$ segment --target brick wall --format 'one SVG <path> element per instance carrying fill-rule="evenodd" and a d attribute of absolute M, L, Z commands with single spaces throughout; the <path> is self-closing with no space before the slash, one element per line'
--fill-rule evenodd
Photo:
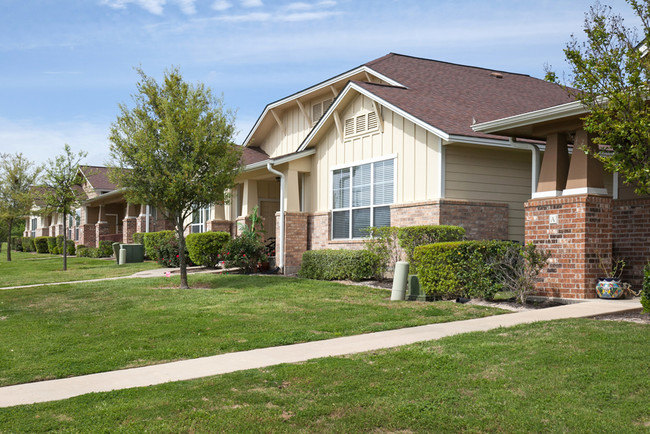
<path fill-rule="evenodd" d="M 122 243 L 133 243 L 133 234 L 136 233 L 138 225 L 138 221 L 136 217 L 127 217 L 123 220 Z"/>
<path fill-rule="evenodd" d="M 307 250 L 308 244 L 308 214 L 297 212 L 285 212 L 285 250 L 284 255 L 285 259 L 284 264 L 285 274 L 294 274 L 299 270 L 303 253 Z M 276 221 L 279 222 L 279 213 L 277 213 Z"/>
<path fill-rule="evenodd" d="M 233 222 L 226 220 L 211 220 L 206 222 L 206 227 L 207 231 L 226 232 L 232 235 L 231 231 L 233 226 Z"/>
<path fill-rule="evenodd" d="M 625 259 L 626 265 L 622 279 L 632 284 L 635 289 L 642 288 L 643 268 L 650 258 L 650 199 L 618 200 L 614 200 L 613 205 L 613 259 Z"/>
<path fill-rule="evenodd" d="M 571 298 L 596 298 L 595 287 L 598 278 L 603 276 L 600 266 L 601 261 L 607 266 L 611 265 L 612 239 L 612 201 L 611 197 L 581 195 L 567 197 L 529 200 L 525 205 L 526 224 L 525 233 L 526 242 L 532 242 L 551 252 L 550 264 L 541 275 L 541 279 L 538 283 L 539 295 L 550 297 Z"/>
<path fill-rule="evenodd" d="M 83 245 L 87 247 L 97 247 L 96 229 L 94 224 L 83 224 L 79 226 L 79 239 L 76 245 Z"/>

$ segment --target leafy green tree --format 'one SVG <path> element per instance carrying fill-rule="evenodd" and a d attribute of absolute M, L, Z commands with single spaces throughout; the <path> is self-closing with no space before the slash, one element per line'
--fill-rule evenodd
<path fill-rule="evenodd" d="M 121 113 L 111 127 L 111 153 L 114 168 L 111 172 L 112 179 L 124 189 L 127 200 L 134 203 L 145 203 L 157 206 L 166 219 L 174 223 L 179 241 L 181 280 L 180 288 L 188 288 L 185 251 L 185 230 L 191 222 L 192 212 L 215 203 L 222 203 L 227 200 L 226 190 L 234 186 L 234 179 L 240 170 L 241 149 L 233 143 L 235 130 L 233 114 L 224 108 L 222 100 L 214 97 L 211 91 L 202 84 L 192 85 L 185 82 L 177 67 L 165 72 L 162 83 L 158 83 L 139 69 L 140 80 L 137 84 L 137 92 L 133 97 L 135 105 L 132 109 L 120 104 Z"/>
<path fill-rule="evenodd" d="M 11 244 L 14 227 L 18 221 L 29 215 L 34 203 L 33 187 L 42 169 L 25 158 L 20 152 L 16 154 L 0 154 L 0 218 L 6 226 L 6 237 L 8 243 L 7 250 L 7 261 L 11 261 Z"/>
<path fill-rule="evenodd" d="M 640 39 L 637 30 L 626 26 L 621 16 L 613 12 L 611 8 L 598 3 L 585 15 L 584 30 L 586 41 L 580 42 L 574 35 L 564 51 L 571 68 L 571 92 L 590 110 L 584 121 L 584 129 L 595 136 L 594 141 L 599 145 L 599 149 L 585 151 L 601 161 L 607 170 L 618 172 L 626 182 L 634 186 L 638 194 L 650 194 L 650 106 L 648 102 L 650 82 L 650 58 L 647 54 L 650 40 L 650 1 L 627 0 L 642 24 Z"/>
<path fill-rule="evenodd" d="M 68 216 L 73 214 L 74 210 L 83 198 L 83 193 L 77 188 L 83 181 L 83 177 L 79 170 L 80 161 L 85 158 L 87 154 L 81 150 L 78 154 L 73 153 L 69 145 L 65 144 L 63 154 L 49 160 L 43 179 L 43 200 L 45 205 L 44 212 L 46 213 L 57 212 L 63 216 L 63 234 L 64 238 L 63 245 L 63 270 L 67 270 L 67 228 L 66 228 Z"/>

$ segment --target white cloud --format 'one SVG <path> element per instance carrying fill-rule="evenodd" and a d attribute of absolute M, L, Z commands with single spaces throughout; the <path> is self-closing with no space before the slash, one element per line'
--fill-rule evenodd
<path fill-rule="evenodd" d="M 231 22 L 262 22 L 269 21 L 273 18 L 272 14 L 260 12 L 255 13 L 246 14 L 238 15 L 227 15 L 218 17 L 217 19 L 222 21 Z"/>
<path fill-rule="evenodd" d="M 314 3 L 298 2 L 291 3 L 286 6 L 285 10 L 309 10 L 317 8 L 327 7 L 331 7 L 337 5 L 336 1 L 328 0 L 318 2 Z"/>
<path fill-rule="evenodd" d="M 283 21 L 295 22 L 302 21 L 307 21 L 324 19 L 332 16 L 339 15 L 341 12 L 329 11 L 323 11 L 321 12 L 310 12 L 292 13 L 282 16 L 278 16 L 278 20 Z"/>
<path fill-rule="evenodd" d="M 17 121 L 0 118 L 0 153 L 8 153 L 21 152 L 29 159 L 43 165 L 48 159 L 52 159 L 62 152 L 65 143 L 69 144 L 74 152 L 85 151 L 89 154 L 84 162 L 95 165 L 103 165 L 107 162 L 109 155 L 109 125 L 92 124 L 87 122 L 63 122 L 46 125 L 32 121 Z"/>
<path fill-rule="evenodd" d="M 240 2 L 243 7 L 248 8 L 261 7 L 264 5 L 263 4 L 262 0 L 241 0 Z"/>
<path fill-rule="evenodd" d="M 228 9 L 233 6 L 232 5 L 229 1 L 225 0 L 217 0 L 213 3 L 212 8 L 217 11 L 223 11 Z"/>
<path fill-rule="evenodd" d="M 162 15 L 164 11 L 164 7 L 167 3 L 167 0 L 100 0 L 100 4 L 103 4 L 115 9 L 125 9 L 130 4 L 135 4 L 155 15 Z M 174 0 L 182 12 L 187 15 L 192 15 L 196 13 L 195 0 Z"/>

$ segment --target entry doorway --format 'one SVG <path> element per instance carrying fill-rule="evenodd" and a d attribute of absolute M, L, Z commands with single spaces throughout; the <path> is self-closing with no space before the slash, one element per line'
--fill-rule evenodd
<path fill-rule="evenodd" d="M 260 201 L 260 215 L 263 219 L 264 224 L 265 236 L 266 239 L 276 236 L 276 219 L 275 215 L 280 209 L 280 201 L 277 199 L 265 199 Z"/>

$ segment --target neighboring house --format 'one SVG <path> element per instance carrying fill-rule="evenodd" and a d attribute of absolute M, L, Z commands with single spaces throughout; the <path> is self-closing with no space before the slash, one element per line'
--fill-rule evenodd
<path fill-rule="evenodd" d="M 230 205 L 215 208 L 209 228 L 231 228 L 234 222 L 243 220 L 258 205 L 269 236 L 277 236 L 278 262 L 287 274 L 298 270 L 303 252 L 310 249 L 337 248 L 355 249 L 363 246 L 363 229 L 369 226 L 402 226 L 422 224 L 453 224 L 463 226 L 469 238 L 480 238 L 524 240 L 524 203 L 532 197 L 542 145 L 539 141 L 528 142 L 510 141 L 508 137 L 475 131 L 470 127 L 475 123 L 566 103 L 571 98 L 558 86 L 529 76 L 394 54 L 390 54 L 267 105 L 243 143 L 251 161 L 240 176 Z"/>
<path fill-rule="evenodd" d="M 614 259 L 625 259 L 627 265 L 622 276 L 639 290 L 642 284 L 644 266 L 650 256 L 650 197 L 638 197 L 632 187 L 618 182 L 618 176 L 603 172 L 602 164 L 582 151 L 582 146 L 596 146 L 584 128 L 582 119 L 588 112 L 580 102 L 571 102 L 538 110 L 522 112 L 509 117 L 497 118 L 472 126 L 477 132 L 546 141 L 546 148 L 536 191 L 525 205 L 526 218 L 525 239 L 552 251 L 551 266 L 543 273 L 544 283 L 539 287 L 541 295 L 565 298 L 594 298 L 597 278 L 605 277 L 600 264 L 608 268 Z"/>

